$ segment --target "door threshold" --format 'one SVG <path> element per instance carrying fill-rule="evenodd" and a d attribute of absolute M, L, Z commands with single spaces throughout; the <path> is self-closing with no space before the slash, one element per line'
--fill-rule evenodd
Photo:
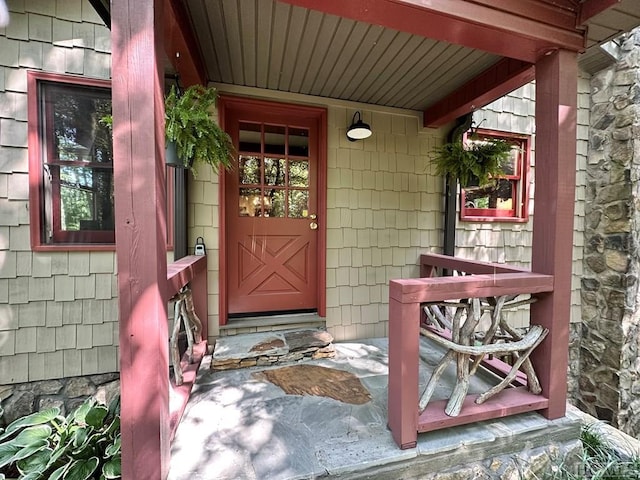
<path fill-rule="evenodd" d="M 291 328 L 320 327 L 325 328 L 325 319 L 321 317 L 316 313 L 303 313 L 299 314 L 290 314 L 267 316 L 260 316 L 228 319 L 227 324 L 219 327 L 221 336 L 228 335 L 233 335 L 239 333 L 279 330 Z"/>

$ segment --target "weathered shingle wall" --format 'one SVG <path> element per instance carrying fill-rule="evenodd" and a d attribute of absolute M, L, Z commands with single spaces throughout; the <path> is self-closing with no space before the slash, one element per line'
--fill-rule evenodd
<path fill-rule="evenodd" d="M 457 221 L 456 242 L 456 255 L 467 258 L 531 267 L 531 248 L 533 236 L 533 218 L 535 183 L 535 84 L 528 84 L 480 110 L 474 114 L 474 120 L 483 128 L 532 135 L 529 186 L 529 219 L 528 223 L 468 222 Z M 588 74 L 581 73 L 578 83 L 578 108 L 576 188 L 574 222 L 573 255 L 573 268 L 571 322 L 580 322 L 580 278 L 582 274 L 583 238 L 585 202 L 586 170 L 590 103 L 589 96 L 590 89 Z M 527 322 L 526 315 L 522 315 L 517 321 L 523 325 Z"/>
<path fill-rule="evenodd" d="M 374 135 L 363 142 L 348 142 L 345 131 L 353 116 L 353 109 L 337 106 L 329 109 L 329 137 L 327 239 L 327 327 L 337 339 L 349 339 L 388 336 L 388 281 L 395 278 L 413 278 L 419 276 L 418 258 L 421 253 L 442 251 L 442 186 L 435 175 L 429 160 L 430 154 L 441 138 L 441 131 L 422 130 L 421 119 L 416 113 L 376 112 L 363 107 L 363 119 L 373 127 Z"/>
<path fill-rule="evenodd" d="M 114 252 L 71 252 L 37 253 L 30 250 L 28 203 L 27 100 L 27 69 L 108 79 L 110 75 L 110 33 L 86 0 L 29 1 L 9 0 L 10 24 L 0 31 L 0 384 L 24 382 L 45 379 L 116 371 L 118 367 L 117 354 L 118 334 L 115 265 Z"/>

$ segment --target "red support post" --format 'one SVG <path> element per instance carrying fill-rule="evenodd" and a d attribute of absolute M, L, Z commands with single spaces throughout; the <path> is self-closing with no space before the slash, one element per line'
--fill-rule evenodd
<path fill-rule="evenodd" d="M 554 291 L 539 296 L 539 301 L 531 306 L 531 323 L 547 327 L 550 332 L 546 339 L 533 353 L 531 357 L 539 376 L 544 394 L 549 400 L 549 406 L 542 414 L 551 419 L 564 416 L 566 407 L 567 385 L 568 345 L 570 313 L 573 235 L 573 225 L 576 165 L 577 60 L 575 52 L 560 50 L 543 57 L 536 65 L 536 179 L 535 212 L 533 228 L 532 272 L 554 275 Z"/>
<path fill-rule="evenodd" d="M 208 304 L 207 281 L 207 267 L 206 258 L 205 256 L 204 266 L 193 279 L 190 284 L 194 303 L 195 310 L 202 323 L 202 337 L 203 341 L 207 341 L 208 335 Z"/>
<path fill-rule="evenodd" d="M 164 148 L 163 65 L 162 0 L 112 0 L 112 92 L 114 127 L 114 154 L 116 241 L 120 335 L 121 422 L 122 446 L 122 477 L 128 479 L 163 479 L 167 477 L 169 461 L 169 407 L 166 230 L 166 206 Z"/>
<path fill-rule="evenodd" d="M 388 385 L 388 425 L 397 444 L 403 449 L 415 447 L 417 442 L 418 420 L 418 378 L 420 307 L 420 303 L 402 303 L 394 298 L 389 298 L 389 362 Z M 390 283 L 390 290 L 394 288 L 392 279 Z"/>

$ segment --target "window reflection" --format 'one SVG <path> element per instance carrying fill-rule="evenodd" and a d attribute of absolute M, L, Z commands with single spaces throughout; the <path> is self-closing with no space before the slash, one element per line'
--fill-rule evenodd
<path fill-rule="evenodd" d="M 285 149 L 286 126 L 266 125 L 264 126 L 265 132 L 265 139 L 264 152 L 268 154 L 278 154 L 282 155 L 286 154 Z"/>
<path fill-rule="evenodd" d="M 244 152 L 253 153 L 261 153 L 261 125 L 253 123 L 241 122 L 239 126 L 239 150 Z"/>
<path fill-rule="evenodd" d="M 302 156 L 307 157 L 309 154 L 309 133 L 307 129 L 290 128 L 289 132 L 288 141 L 288 151 L 289 155 L 296 156 Z"/>
<path fill-rule="evenodd" d="M 245 153 L 239 157 L 238 180 L 239 186 L 239 215 L 245 217 L 255 217 L 306 218 L 309 210 L 309 162 L 308 158 L 309 142 L 309 133 L 307 129 L 284 126 L 241 122 L 239 134 L 240 150 Z"/>
<path fill-rule="evenodd" d="M 265 158 L 265 185 L 283 186 L 285 185 L 286 159 Z"/>
<path fill-rule="evenodd" d="M 289 185 L 296 187 L 308 187 L 308 161 L 289 161 Z"/>
<path fill-rule="evenodd" d="M 514 186 L 512 182 L 506 179 L 500 179 L 494 183 L 481 186 L 469 186 L 465 188 L 465 208 L 476 208 L 483 209 L 492 208 L 506 210 L 512 210 L 514 194 L 513 189 Z"/>
<path fill-rule="evenodd" d="M 308 191 L 304 190 L 289 190 L 289 218 L 306 218 L 305 212 L 309 211 L 308 210 Z"/>
<path fill-rule="evenodd" d="M 241 184 L 260 184 L 260 160 L 258 157 L 244 156 L 240 156 L 239 161 L 239 178 Z"/>
<path fill-rule="evenodd" d="M 239 192 L 239 215 L 241 216 L 258 217 L 263 216 L 267 217 L 270 216 L 271 206 L 271 201 L 269 197 L 263 195 L 261 189 L 253 188 L 241 188 Z"/>
<path fill-rule="evenodd" d="M 271 209 L 270 216 L 282 218 L 285 217 L 285 205 L 286 191 L 279 189 L 271 189 L 269 196 L 271 203 Z"/>

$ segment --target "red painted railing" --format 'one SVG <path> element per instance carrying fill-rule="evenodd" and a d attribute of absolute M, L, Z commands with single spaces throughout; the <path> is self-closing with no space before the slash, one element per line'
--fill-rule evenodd
<path fill-rule="evenodd" d="M 196 313 L 202 322 L 202 342 L 194 346 L 192 363 L 187 362 L 186 355 L 182 358 L 181 364 L 183 375 L 183 383 L 178 386 L 171 382 L 170 387 L 170 436 L 172 440 L 187 402 L 196 377 L 197 370 L 206 351 L 207 345 L 207 321 L 208 317 L 207 302 L 207 260 L 206 256 L 188 256 L 167 265 L 167 301 L 184 286 L 189 284 L 191 289 Z"/>
<path fill-rule="evenodd" d="M 530 411 L 547 409 L 553 394 L 565 395 L 564 392 L 543 391 L 541 395 L 530 394 L 525 387 L 511 388 L 502 391 L 495 397 L 480 405 L 475 404 L 473 395 L 467 396 L 460 414 L 455 417 L 448 417 L 444 412 L 446 401 L 432 401 L 422 413 L 418 412 L 419 384 L 418 374 L 421 310 L 421 304 L 456 299 L 483 298 L 510 295 L 553 292 L 553 276 L 533 273 L 517 267 L 468 260 L 436 254 L 421 255 L 421 272 L 422 278 L 391 280 L 389 287 L 389 384 L 388 423 L 397 444 L 402 448 L 411 448 L 416 445 L 418 433 Z M 540 377 L 547 378 L 551 367 L 550 362 L 539 359 L 533 363 Z M 440 269 L 453 270 L 467 274 L 462 276 L 432 277 Z M 531 324 L 548 322 L 536 322 L 536 311 L 531 308 Z M 553 335 L 553 326 L 548 329 Z"/>

